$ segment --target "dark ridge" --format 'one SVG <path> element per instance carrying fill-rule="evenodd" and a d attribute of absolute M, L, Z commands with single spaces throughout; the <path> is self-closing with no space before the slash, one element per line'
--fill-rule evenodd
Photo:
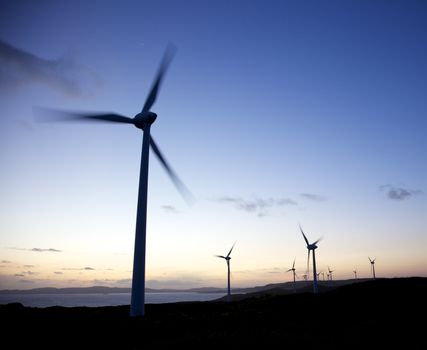
<path fill-rule="evenodd" d="M 380 279 L 346 285 L 315 295 L 311 293 L 280 295 L 281 289 L 274 289 L 253 295 L 249 295 L 244 299 L 228 303 L 223 301 L 147 305 L 145 318 L 128 318 L 129 306 L 91 308 L 85 307 L 68 308 L 62 307 L 38 308 L 24 307 L 20 304 L 0 305 L 0 320 L 2 324 L 2 333 L 5 340 L 18 331 L 25 336 L 10 339 L 19 343 L 20 347 L 32 347 L 39 344 L 44 348 L 94 348 L 140 349 L 182 347 L 188 348 L 223 347 L 241 349 L 245 347 L 316 348 L 340 349 L 351 348 L 363 349 L 382 348 L 427 349 L 423 318 L 427 311 L 427 278 L 399 278 L 395 279 Z"/>

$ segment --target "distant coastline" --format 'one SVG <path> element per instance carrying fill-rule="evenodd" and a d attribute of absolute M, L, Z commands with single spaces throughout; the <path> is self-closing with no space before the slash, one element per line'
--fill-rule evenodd
<path fill-rule="evenodd" d="M 91 287 L 80 287 L 60 288 L 50 287 L 30 289 L 21 290 L 17 289 L 12 289 L 0 290 L 0 295 L 11 294 L 93 294 L 102 294 L 125 293 L 130 293 L 132 288 L 125 288 L 101 286 L 93 286 Z M 200 288 L 180 289 L 157 289 L 147 288 L 144 290 L 148 293 L 225 293 L 227 292 L 226 288 L 208 287 L 204 287 Z M 293 290 L 293 282 L 283 282 L 285 283 L 270 284 L 259 286 L 244 288 L 233 288 L 232 290 L 233 294 L 238 293 L 254 293 L 277 288 L 285 290 Z M 351 279 L 347 280 L 325 281 L 319 281 L 319 285 L 335 288 L 347 284 L 366 281 L 367 279 Z M 312 285 L 312 281 L 298 281 L 296 284 L 297 289 L 308 287 Z"/>
<path fill-rule="evenodd" d="M 40 288 L 22 290 L 16 289 L 12 289 L 0 290 L 0 295 L 11 294 L 101 294 L 124 293 L 131 293 L 131 288 L 108 287 L 104 286 L 94 286 L 92 287 L 81 287 L 59 288 L 50 287 Z M 226 289 L 211 287 L 213 288 L 206 288 L 178 289 L 156 289 L 146 288 L 145 291 L 149 293 L 186 293 L 190 292 L 199 293 L 219 293 L 226 292 Z"/>

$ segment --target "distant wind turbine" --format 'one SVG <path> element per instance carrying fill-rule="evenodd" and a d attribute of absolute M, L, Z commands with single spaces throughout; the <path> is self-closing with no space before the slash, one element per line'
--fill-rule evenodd
<path fill-rule="evenodd" d="M 375 271 L 375 262 L 376 258 L 372 259 L 369 256 L 368 258 L 371 264 L 371 268 L 374 280 L 376 278 Z"/>
<path fill-rule="evenodd" d="M 156 100 L 159 89 L 164 75 L 173 57 L 175 50 L 173 46 L 169 45 L 164 55 L 158 71 L 150 91 L 145 101 L 142 111 L 131 118 L 114 113 L 106 113 L 70 112 L 38 108 L 34 110 L 37 114 L 41 113 L 45 116 L 41 119 L 45 121 L 84 121 L 113 123 L 130 124 L 143 131 L 143 136 L 140 173 L 136 225 L 133 270 L 130 316 L 143 316 L 145 312 L 145 262 L 146 240 L 147 202 L 148 173 L 149 159 L 149 151 L 150 145 L 152 150 L 159 160 L 168 175 L 181 194 L 188 202 L 192 202 L 194 199 L 190 192 L 172 169 L 161 152 L 150 133 L 151 126 L 157 118 L 157 114 L 151 111 L 151 109 Z"/>
<path fill-rule="evenodd" d="M 287 270 L 287 272 L 288 272 L 292 271 L 293 273 L 293 284 L 295 294 L 296 292 L 296 277 L 295 260 L 297 259 L 294 259 L 293 264 L 291 269 Z"/>
<path fill-rule="evenodd" d="M 230 262 L 231 258 L 230 255 L 234 247 L 235 244 L 235 242 L 226 256 L 218 255 L 215 256 L 226 260 L 228 273 L 228 284 L 227 301 L 229 301 L 231 300 L 230 283 Z"/>
<path fill-rule="evenodd" d="M 325 279 L 325 274 L 326 273 L 322 272 L 322 276 L 323 282 Z"/>
<path fill-rule="evenodd" d="M 333 275 L 331 274 L 335 271 L 329 269 L 331 268 L 328 266 L 328 269 L 330 281 L 334 280 L 333 279 Z"/>
<path fill-rule="evenodd" d="M 355 280 L 356 278 L 357 280 L 357 270 L 353 270 Z"/>
<path fill-rule="evenodd" d="M 301 227 L 302 226 L 299 226 L 300 230 L 307 245 L 308 254 L 307 265 L 307 271 L 309 268 L 310 251 L 312 251 L 313 267 L 313 291 L 314 293 L 318 293 L 317 277 L 316 268 L 315 250 L 318 248 L 316 244 L 322 239 L 320 238 L 313 243 L 310 244 Z"/>

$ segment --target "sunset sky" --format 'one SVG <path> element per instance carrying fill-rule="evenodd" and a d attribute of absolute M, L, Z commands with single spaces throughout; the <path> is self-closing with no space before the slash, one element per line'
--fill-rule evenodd
<path fill-rule="evenodd" d="M 323 236 L 316 254 L 318 270 L 325 271 L 330 265 L 336 279 L 352 278 L 354 268 L 360 277 L 370 277 L 369 256 L 376 259 L 377 277 L 427 275 L 427 1 L 222 1 L 13 1 L 0 2 L 0 289 L 105 285 L 129 287 L 132 270 L 142 131 L 130 125 L 59 123 L 35 123 L 32 111 L 34 105 L 68 110 L 109 111 L 133 117 L 142 107 L 167 44 L 171 42 L 178 48 L 153 109 L 159 116 L 150 130 L 162 151 L 197 199 L 193 207 L 186 204 L 154 157 L 150 157 L 147 239 L 147 288 L 226 287 L 226 264 L 214 254 L 225 255 L 236 241 L 231 260 L 232 286 L 250 286 L 291 280 L 289 270 L 295 257 L 297 273 L 302 276 L 306 269 L 307 250 L 298 227 L 300 223 L 311 242 Z"/>

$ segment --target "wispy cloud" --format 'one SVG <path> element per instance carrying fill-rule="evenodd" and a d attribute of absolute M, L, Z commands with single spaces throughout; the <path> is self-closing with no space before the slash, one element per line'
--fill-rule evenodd
<path fill-rule="evenodd" d="M 33 265 L 22 265 L 26 268 L 32 268 L 35 266 Z"/>
<path fill-rule="evenodd" d="M 84 267 L 80 268 L 63 268 L 60 270 L 71 271 L 94 271 L 95 269 L 96 268 L 88 267 Z"/>
<path fill-rule="evenodd" d="M 42 248 L 32 248 L 31 251 L 36 252 L 62 252 L 62 251 L 57 249 L 51 248 L 46 248 L 48 249 Z"/>
<path fill-rule="evenodd" d="M 25 277 L 25 275 L 23 274 L 14 274 L 15 277 Z"/>
<path fill-rule="evenodd" d="M 54 271 L 54 274 L 61 275 L 64 273 L 60 271 Z"/>
<path fill-rule="evenodd" d="M 316 194 L 308 193 L 300 193 L 300 196 L 306 199 L 318 202 L 326 201 L 328 198 L 324 196 Z"/>
<path fill-rule="evenodd" d="M 389 185 L 383 185 L 379 187 L 379 188 L 381 192 L 385 192 L 387 197 L 391 200 L 395 200 L 400 201 L 404 200 L 409 199 L 414 196 L 417 195 L 421 194 L 423 192 L 420 190 L 416 190 L 399 187 L 397 187 L 387 184 Z"/>
<path fill-rule="evenodd" d="M 289 198 L 265 198 L 245 199 L 241 197 L 223 196 L 212 200 L 219 203 L 232 204 L 237 210 L 241 210 L 250 213 L 256 213 L 260 217 L 267 216 L 267 209 L 285 206 L 290 205 L 294 206 L 297 205 L 297 202 Z"/>
<path fill-rule="evenodd" d="M 25 279 L 22 279 L 18 281 L 22 283 L 33 284 L 34 282 L 35 281 Z"/>
<path fill-rule="evenodd" d="M 2 260 L 1 263 L 4 264 L 8 264 L 12 262 L 10 261 L 6 260 Z"/>
<path fill-rule="evenodd" d="M 39 272 L 29 271 L 23 271 L 22 274 L 27 275 L 37 275 L 38 273 Z"/>
<path fill-rule="evenodd" d="M 170 205 L 163 205 L 161 206 L 163 210 L 167 213 L 178 214 L 179 212 L 174 206 Z"/>
<path fill-rule="evenodd" d="M 41 252 L 62 252 L 62 250 L 60 250 L 52 248 L 27 248 L 13 247 L 9 247 L 8 249 L 24 251 Z"/>
<path fill-rule="evenodd" d="M 13 46 L 5 42 L 0 40 L 0 87 L 10 88 L 25 85 L 31 83 L 36 83 L 43 84 L 55 90 L 67 95 L 74 96 L 80 96 L 88 94 L 95 87 L 100 83 L 99 77 L 88 68 L 76 63 L 69 58 L 61 58 L 52 60 L 41 58 L 33 54 Z"/>

